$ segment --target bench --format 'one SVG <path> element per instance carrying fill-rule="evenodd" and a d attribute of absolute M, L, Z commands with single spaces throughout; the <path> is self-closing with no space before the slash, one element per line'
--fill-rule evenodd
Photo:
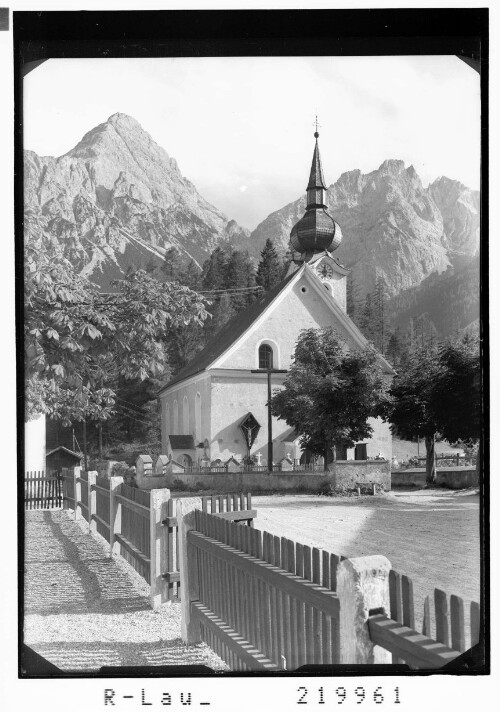
<path fill-rule="evenodd" d="M 372 495 L 376 495 L 377 491 L 377 486 L 379 486 L 379 484 L 375 482 L 356 482 L 356 485 L 358 496 L 361 496 L 361 489 L 370 488 L 371 488 L 371 493 Z"/>

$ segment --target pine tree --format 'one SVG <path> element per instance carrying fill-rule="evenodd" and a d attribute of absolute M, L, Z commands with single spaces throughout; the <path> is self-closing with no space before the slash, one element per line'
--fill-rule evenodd
<path fill-rule="evenodd" d="M 387 297 L 385 281 L 380 275 L 377 279 L 374 293 L 375 311 L 375 336 L 374 343 L 381 353 L 384 353 L 386 337 L 386 322 L 385 305 Z"/>
<path fill-rule="evenodd" d="M 389 358 L 393 365 L 397 366 L 404 362 L 408 356 L 408 350 L 403 336 L 400 327 L 397 327 L 395 331 L 389 336 L 385 353 Z"/>
<path fill-rule="evenodd" d="M 226 274 L 226 269 L 228 261 L 228 256 L 224 249 L 218 246 L 204 263 L 202 271 L 202 282 L 204 290 L 220 290 L 226 288 L 225 282 Z"/>
<path fill-rule="evenodd" d="M 375 344 L 377 331 L 376 324 L 377 313 L 376 310 L 376 304 L 373 291 L 366 294 L 364 304 L 360 316 L 360 328 L 365 338 Z"/>
<path fill-rule="evenodd" d="M 281 281 L 283 272 L 283 265 L 271 239 L 268 238 L 261 253 L 261 258 L 257 269 L 256 280 L 256 284 L 262 287 L 265 292 L 269 291 Z"/>
<path fill-rule="evenodd" d="M 165 254 L 163 263 L 161 267 L 162 272 L 167 280 L 168 281 L 178 281 L 183 283 L 180 277 L 183 274 L 185 263 L 179 251 L 174 248 L 169 248 Z"/>
<path fill-rule="evenodd" d="M 225 288 L 236 290 L 231 295 L 231 304 L 236 312 L 240 311 L 253 301 L 253 293 L 245 289 L 255 287 L 255 275 L 253 266 L 248 254 L 234 249 L 230 254 L 225 273 Z"/>

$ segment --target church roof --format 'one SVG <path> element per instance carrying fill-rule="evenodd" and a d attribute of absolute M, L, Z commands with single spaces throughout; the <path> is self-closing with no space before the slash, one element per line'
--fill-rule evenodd
<path fill-rule="evenodd" d="M 238 314 L 225 325 L 209 342 L 195 358 L 182 369 L 167 383 L 161 388 L 160 392 L 180 382 L 205 370 L 233 344 L 252 324 L 265 310 L 291 280 L 295 277 L 297 273 L 292 273 L 262 297 Z"/>
<path fill-rule="evenodd" d="M 318 294 L 327 301 L 335 317 L 344 327 L 358 345 L 363 348 L 369 343 L 350 318 L 333 299 L 327 297 L 327 293 L 309 265 L 305 264 L 296 271 L 291 273 L 263 297 L 238 314 L 231 320 L 217 333 L 197 356 L 160 389 L 159 393 L 181 382 L 206 370 L 236 342 L 268 308 L 272 303 L 288 286 L 294 280 L 302 274 L 308 275 L 308 277 L 317 288 Z M 378 358 L 380 364 L 386 373 L 394 374 L 394 370 L 380 352 Z"/>

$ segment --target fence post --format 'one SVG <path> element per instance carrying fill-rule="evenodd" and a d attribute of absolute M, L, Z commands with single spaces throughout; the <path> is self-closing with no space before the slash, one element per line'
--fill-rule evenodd
<path fill-rule="evenodd" d="M 110 495 L 109 499 L 110 505 L 110 514 L 109 518 L 110 534 L 110 547 L 109 554 L 111 558 L 113 554 L 120 554 L 120 546 L 119 542 L 115 540 L 115 535 L 121 533 L 121 521 L 122 505 L 115 497 L 123 481 L 123 477 L 118 476 L 110 477 Z"/>
<path fill-rule="evenodd" d="M 190 551 L 188 556 L 188 545 L 187 536 L 188 532 L 195 527 L 195 515 L 194 510 L 201 509 L 201 498 L 196 496 L 191 498 L 179 498 L 176 503 L 176 513 L 178 529 L 179 557 L 178 563 L 180 575 L 181 597 L 181 637 L 185 644 L 192 644 L 201 642 L 201 632 L 199 622 L 191 617 L 191 600 L 199 600 L 197 557 Z"/>
<path fill-rule="evenodd" d="M 168 532 L 166 528 L 162 523 L 164 519 L 168 516 L 168 507 L 167 503 L 170 498 L 170 490 L 163 488 L 161 489 L 152 489 L 150 492 L 150 601 L 153 609 L 158 609 L 162 603 L 169 602 L 169 591 L 167 582 L 163 577 L 163 565 L 167 559 L 167 538 Z"/>
<path fill-rule="evenodd" d="M 81 466 L 73 467 L 74 499 L 74 515 L 75 521 L 78 517 L 79 502 L 81 502 L 81 483 L 79 480 L 81 473 Z M 80 509 L 80 516 L 81 514 L 81 507 Z"/>
<path fill-rule="evenodd" d="M 97 531 L 97 523 L 93 516 L 96 514 L 96 492 L 95 488 L 97 475 L 97 471 L 88 471 L 88 481 L 87 485 L 88 489 L 88 518 L 89 532 L 95 534 Z"/>
<path fill-rule="evenodd" d="M 367 623 L 371 610 L 380 609 L 390 617 L 389 579 L 390 563 L 386 557 L 378 555 L 341 560 L 337 572 L 337 591 L 340 601 L 340 664 L 356 664 L 391 663 L 392 658 L 391 653 L 372 643 Z"/>
<path fill-rule="evenodd" d="M 61 468 L 60 472 L 61 478 L 61 489 L 62 507 L 64 510 L 67 509 L 67 500 L 66 502 L 67 494 L 67 490 L 65 473 L 65 469 Z"/>

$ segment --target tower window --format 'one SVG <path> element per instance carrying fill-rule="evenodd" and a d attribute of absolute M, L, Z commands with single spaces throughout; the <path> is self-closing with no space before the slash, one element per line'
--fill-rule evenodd
<path fill-rule="evenodd" d="M 273 351 L 271 347 L 267 344 L 262 344 L 259 348 L 259 368 L 264 369 L 269 369 L 273 368 Z"/>

